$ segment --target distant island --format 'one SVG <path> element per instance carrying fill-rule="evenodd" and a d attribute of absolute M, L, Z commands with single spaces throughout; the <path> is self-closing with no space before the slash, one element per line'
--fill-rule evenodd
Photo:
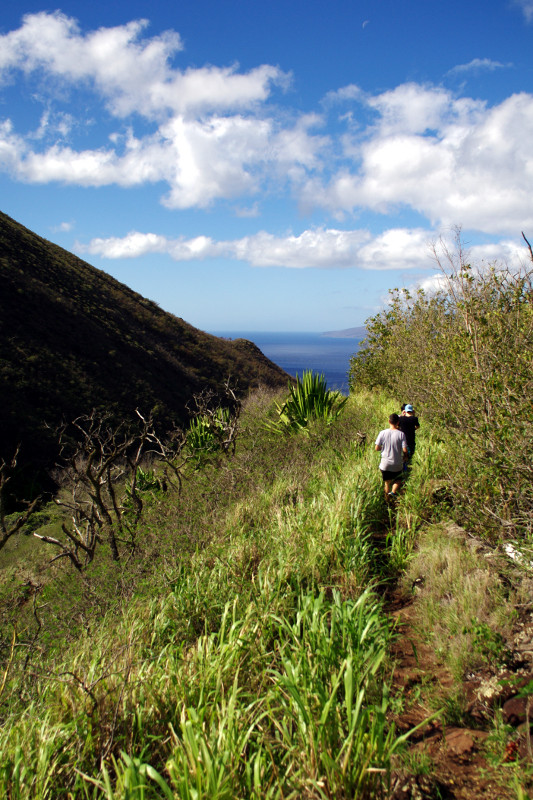
<path fill-rule="evenodd" d="M 326 337 L 335 338 L 361 338 L 365 337 L 367 332 L 365 326 L 360 326 L 337 331 L 331 331 L 322 333 L 322 336 Z"/>

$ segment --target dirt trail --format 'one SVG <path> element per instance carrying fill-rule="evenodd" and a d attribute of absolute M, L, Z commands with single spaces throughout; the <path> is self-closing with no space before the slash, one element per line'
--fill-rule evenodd
<path fill-rule="evenodd" d="M 458 692 L 465 698 L 466 712 L 458 715 L 459 723 L 443 725 L 442 716 L 424 725 L 410 737 L 409 754 L 411 764 L 419 764 L 418 774 L 400 768 L 395 772 L 389 800 L 479 800 L 516 800 L 516 793 L 509 790 L 509 777 L 505 765 L 519 758 L 531 762 L 531 742 L 528 738 L 526 719 L 528 715 L 527 699 L 518 697 L 517 684 L 524 685 L 533 678 L 533 653 L 517 652 L 516 665 L 504 674 L 492 675 L 489 671 L 471 676 L 458 686 L 448 669 L 439 662 L 433 649 L 423 641 L 415 626 L 416 597 L 405 598 L 397 589 L 387 599 L 389 612 L 399 625 L 400 634 L 391 653 L 396 664 L 393 687 L 394 694 L 402 699 L 401 709 L 393 718 L 399 732 L 404 732 L 425 721 L 433 711 L 423 704 L 422 698 L 432 689 L 437 696 L 457 697 Z M 509 726 L 509 734 L 500 742 L 491 741 L 492 719 L 495 706 L 502 708 L 504 721 Z M 521 641 L 533 644 L 533 614 L 529 613 L 516 625 L 515 644 Z M 500 766 L 494 766 L 489 759 L 489 751 L 499 753 Z M 504 689 L 507 680 L 516 687 Z"/>

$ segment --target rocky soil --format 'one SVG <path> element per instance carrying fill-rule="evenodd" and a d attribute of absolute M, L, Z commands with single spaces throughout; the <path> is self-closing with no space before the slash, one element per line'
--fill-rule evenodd
<path fill-rule="evenodd" d="M 523 608 L 514 627 L 512 640 L 509 644 L 512 655 L 510 666 L 468 675 L 459 687 L 447 668 L 439 662 L 434 651 L 423 639 L 416 624 L 416 596 L 405 597 L 396 589 L 388 600 L 390 612 L 399 624 L 400 634 L 394 648 L 393 657 L 396 664 L 394 675 L 394 693 L 401 701 L 394 721 L 399 732 L 405 732 L 421 725 L 411 736 L 406 767 L 399 765 L 394 773 L 390 800 L 460 800 L 516 800 L 518 794 L 512 788 L 512 773 L 518 764 L 532 765 L 533 679 L 533 607 Z M 427 697 L 432 695 L 443 699 L 462 696 L 461 710 L 455 723 L 444 723 L 443 718 L 453 718 L 448 706 L 447 712 L 427 721 L 434 711 L 426 705 Z M 494 716 L 501 713 L 499 733 L 495 735 Z M 533 797 L 526 789 L 523 798 Z"/>

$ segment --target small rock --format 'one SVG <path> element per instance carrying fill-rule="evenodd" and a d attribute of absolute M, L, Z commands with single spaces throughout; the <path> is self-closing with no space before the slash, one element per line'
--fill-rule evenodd
<path fill-rule="evenodd" d="M 505 723 L 515 727 L 522 723 L 526 722 L 526 714 L 527 698 L 515 696 L 505 702 L 502 709 L 503 719 Z"/>

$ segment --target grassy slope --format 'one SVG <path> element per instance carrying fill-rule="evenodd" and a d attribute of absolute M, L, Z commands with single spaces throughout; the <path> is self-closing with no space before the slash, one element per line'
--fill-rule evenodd
<path fill-rule="evenodd" d="M 330 433 L 316 428 L 312 436 L 267 441 L 258 424 L 266 412 L 266 401 L 248 405 L 242 441 L 234 460 L 191 476 L 181 500 L 157 498 L 145 520 L 140 559 L 119 569 L 101 559 L 83 581 L 57 565 L 53 584 L 32 603 L 31 588 L 40 582 L 38 567 L 28 567 L 4 619 L 2 707 L 3 730 L 0 740 L 0 785 L 7 797 L 57 797 L 61 788 L 71 797 L 376 797 L 387 784 L 392 754 L 402 746 L 387 723 L 390 626 L 375 590 L 413 564 L 412 551 L 420 528 L 439 513 L 432 500 L 446 466 L 446 447 L 421 430 L 415 467 L 397 514 L 390 515 L 383 502 L 376 455 L 371 444 L 392 406 L 383 397 L 366 395 L 351 400 L 343 421 Z M 357 446 L 354 431 L 367 433 L 367 447 Z M 17 622 L 16 647 L 10 647 L 9 632 Z"/>
<path fill-rule="evenodd" d="M 242 393 L 261 384 L 274 387 L 286 386 L 287 375 L 265 357 L 251 342 L 222 340 L 198 330 L 72 254 L 46 241 L 0 212 L 0 265 L 2 281 L 0 296 L 0 457 L 10 461 L 17 444 L 22 443 L 19 465 L 30 460 L 53 465 L 56 442 L 55 427 L 95 408 L 113 413 L 121 420 L 130 418 L 138 407 L 145 416 L 155 407 L 161 429 L 188 419 L 187 405 L 195 393 L 208 389 L 219 392 L 225 380 L 239 378 L 237 389 Z"/>

